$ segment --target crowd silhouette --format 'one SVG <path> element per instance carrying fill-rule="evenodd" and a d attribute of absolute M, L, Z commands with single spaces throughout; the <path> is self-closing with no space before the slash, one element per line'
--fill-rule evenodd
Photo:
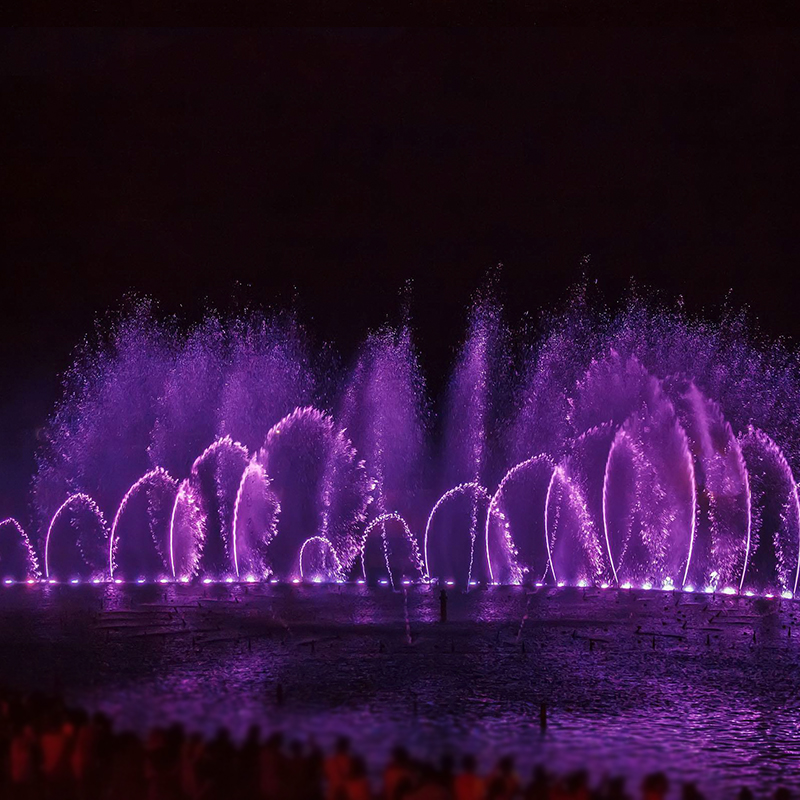
<path fill-rule="evenodd" d="M 538 766 L 526 782 L 517 774 L 513 757 L 503 757 L 485 774 L 472 755 L 464 755 L 458 763 L 447 755 L 437 763 L 412 758 L 404 747 L 395 747 L 381 772 L 373 772 L 343 737 L 327 753 L 314 741 L 286 740 L 280 732 L 263 737 L 258 727 L 251 728 L 242 744 L 236 745 L 223 728 L 211 739 L 185 732 L 180 725 L 153 729 L 144 739 L 130 732 L 116 733 L 108 716 L 67 708 L 60 699 L 0 691 L 0 757 L 3 763 L 0 796 L 18 800 L 315 800 L 636 800 L 663 800 L 668 797 L 684 800 L 704 800 L 696 784 L 685 783 L 673 788 L 663 773 L 648 774 L 636 791 L 629 790 L 623 777 L 607 777 L 592 785 L 585 770 L 557 776 Z M 792 793 L 779 787 L 773 800 L 791 800 Z M 738 800 L 753 800 L 752 792 L 742 788 Z"/>

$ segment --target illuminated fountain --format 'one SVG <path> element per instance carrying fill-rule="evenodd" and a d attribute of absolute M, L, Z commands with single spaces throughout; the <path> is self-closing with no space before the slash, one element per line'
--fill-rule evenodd
<path fill-rule="evenodd" d="M 64 395 L 47 426 L 33 487 L 34 520 L 24 526 L 10 518 L 0 523 L 0 578 L 10 581 L 211 581 L 362 582 L 399 588 L 414 582 L 593 585 L 793 596 L 800 572 L 800 502 L 792 468 L 800 456 L 800 437 L 794 423 L 800 400 L 800 370 L 793 352 L 752 332 L 743 316 L 729 313 L 717 325 L 691 318 L 680 308 L 658 308 L 634 297 L 616 314 L 588 301 L 581 286 L 563 312 L 544 317 L 537 336 L 513 334 L 490 288 L 476 298 L 438 418 L 427 396 L 408 319 L 370 334 L 351 365 L 342 371 L 328 349 L 316 350 L 293 315 L 249 312 L 230 320 L 213 314 L 186 334 L 142 303 L 81 349 L 64 382 Z M 34 547 L 25 530 L 36 530 Z"/>

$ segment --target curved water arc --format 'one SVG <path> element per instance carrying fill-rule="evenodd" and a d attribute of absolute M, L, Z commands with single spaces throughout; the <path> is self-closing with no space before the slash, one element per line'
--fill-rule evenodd
<path fill-rule="evenodd" d="M 163 467 L 157 467 L 144 474 L 131 485 L 123 497 L 117 509 L 112 525 L 109 538 L 109 576 L 113 581 L 114 567 L 114 547 L 116 540 L 116 531 L 121 517 L 127 505 L 130 500 L 142 486 L 157 479 L 161 480 L 167 485 L 175 487 L 178 482 Z"/>
<path fill-rule="evenodd" d="M 45 539 L 45 575 L 46 579 L 50 579 L 49 550 L 52 531 L 56 522 L 62 513 L 64 511 L 74 503 L 79 502 L 84 503 L 91 513 L 95 515 L 99 522 L 104 534 L 106 531 L 106 525 L 104 517 L 99 507 L 92 497 L 85 493 L 79 492 L 68 497 L 55 512 L 49 524 Z"/>
<path fill-rule="evenodd" d="M 331 541 L 324 536 L 316 535 L 305 540 L 301 546 L 298 557 L 298 563 L 300 580 L 304 580 L 303 561 L 303 555 L 307 546 L 313 542 L 318 542 L 325 545 L 327 551 L 332 557 L 333 562 L 337 579 L 341 579 L 341 563 Z"/>
<path fill-rule="evenodd" d="M 544 462 L 553 469 L 554 465 L 548 454 L 541 453 L 515 465 L 509 469 L 501 480 L 495 493 L 492 495 L 487 513 L 485 528 L 485 545 L 488 568 L 491 582 L 495 580 L 490 556 L 489 547 L 490 525 L 493 514 L 498 513 L 497 508 L 502 493 L 508 483 L 518 474 L 534 464 Z M 509 539 L 510 533 L 504 521 L 504 534 L 510 552 L 515 553 L 516 549 L 513 541 L 513 537 Z M 500 514 L 502 521 L 504 515 Z"/>
<path fill-rule="evenodd" d="M 430 580 L 430 575 L 428 553 L 428 541 L 430 528 L 434 517 L 441 506 L 452 497 L 464 494 L 468 492 L 475 492 L 476 496 L 490 503 L 491 499 L 486 488 L 477 482 L 465 482 L 454 487 L 443 494 L 435 504 L 432 509 L 427 520 L 425 529 L 423 549 L 424 555 L 425 575 L 426 579 Z M 475 531 L 471 529 L 471 545 L 474 552 Z M 468 582 L 471 578 L 472 554 L 470 560 L 470 573 L 468 576 Z"/>
<path fill-rule="evenodd" d="M 394 580 L 389 559 L 385 526 L 386 522 L 395 521 L 402 526 L 406 540 L 410 543 L 413 563 L 421 577 L 426 575 L 426 570 L 420 557 L 418 545 L 405 519 L 398 512 L 386 512 L 371 521 L 364 531 L 360 553 L 362 576 L 366 581 L 366 570 L 364 559 L 366 544 L 370 533 L 380 524 L 382 528 L 381 534 L 384 557 L 390 583 L 394 589 Z"/>

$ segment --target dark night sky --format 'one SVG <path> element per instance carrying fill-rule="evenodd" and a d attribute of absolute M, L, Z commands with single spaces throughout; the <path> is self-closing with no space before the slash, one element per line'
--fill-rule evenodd
<path fill-rule="evenodd" d="M 437 385 L 462 334 L 466 302 L 489 266 L 503 261 L 503 289 L 511 318 L 553 304 L 582 273 L 581 258 L 590 253 L 589 271 L 611 298 L 620 295 L 632 277 L 685 298 L 692 309 L 719 303 L 730 288 L 734 303 L 748 303 L 770 333 L 799 335 L 796 266 L 800 34 L 793 32 L 650 30 L 421 30 L 401 29 L 235 31 L 6 30 L 0 36 L 2 87 L 2 343 L 0 353 L 0 515 L 22 510 L 20 495 L 31 473 L 35 433 L 58 394 L 58 376 L 95 318 L 130 289 L 152 295 L 167 309 L 196 319 L 207 302 L 226 308 L 234 294 L 268 304 L 289 305 L 296 293 L 303 318 L 322 338 L 335 340 L 347 354 L 368 329 L 398 312 L 398 293 L 407 277 L 414 279 L 413 310 L 426 367 Z"/>

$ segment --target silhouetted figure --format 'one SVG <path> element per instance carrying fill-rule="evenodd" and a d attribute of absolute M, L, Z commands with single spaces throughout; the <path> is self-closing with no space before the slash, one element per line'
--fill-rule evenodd
<path fill-rule="evenodd" d="M 606 793 L 607 800 L 629 800 L 629 796 L 627 793 L 625 786 L 625 779 L 622 777 L 613 777 L 608 781 L 607 795 Z"/>
<path fill-rule="evenodd" d="M 353 760 L 350 751 L 350 740 L 346 737 L 339 737 L 336 742 L 333 754 L 326 759 L 324 769 L 327 787 L 326 792 L 326 800 L 347 800 L 346 785 L 351 773 Z"/>
<path fill-rule="evenodd" d="M 549 777 L 545 769 L 539 765 L 534 768 L 531 781 L 526 790 L 524 796 L 525 800 L 548 800 L 550 793 L 550 782 Z"/>
<path fill-rule="evenodd" d="M 345 792 L 344 797 L 348 800 L 371 800 L 372 796 L 371 790 L 367 774 L 366 765 L 362 757 L 357 756 L 352 759 L 350 774 L 345 783 Z"/>
<path fill-rule="evenodd" d="M 269 737 L 259 753 L 259 780 L 261 791 L 261 797 L 265 800 L 280 800 L 285 776 L 285 758 L 281 750 L 283 738 L 279 732 Z"/>
<path fill-rule="evenodd" d="M 398 787 L 405 781 L 410 782 L 411 776 L 411 763 L 408 753 L 405 748 L 401 746 L 397 746 L 392 751 L 391 759 L 384 771 L 383 776 L 384 795 L 387 800 L 393 800 L 397 793 Z"/>
<path fill-rule="evenodd" d="M 454 780 L 454 769 L 455 763 L 452 755 L 446 754 L 441 757 L 438 773 L 439 783 L 452 795 Z"/>
<path fill-rule="evenodd" d="M 285 783 L 282 796 L 288 800 L 307 800 L 312 792 L 311 777 L 303 750 L 303 745 L 296 740 L 289 743 L 289 753 L 286 760 Z"/>
<path fill-rule="evenodd" d="M 704 797 L 694 782 L 687 782 L 683 784 L 681 796 L 683 800 L 704 800 Z"/>
<path fill-rule="evenodd" d="M 669 782 L 663 772 L 657 772 L 648 775 L 643 779 L 641 790 L 643 800 L 663 800 L 667 793 L 669 788 Z"/>
<path fill-rule="evenodd" d="M 470 755 L 466 755 L 462 760 L 461 771 L 454 779 L 454 796 L 455 800 L 480 800 L 484 799 L 486 787 L 485 782 L 477 773 L 477 765 L 474 756 Z"/>
<path fill-rule="evenodd" d="M 505 756 L 498 761 L 497 765 L 489 778 L 489 785 L 487 791 L 487 797 L 495 797 L 499 799 L 506 800 L 515 797 L 520 788 L 520 781 L 514 769 L 514 759 L 510 756 Z"/>
<path fill-rule="evenodd" d="M 546 729 L 547 725 L 547 707 L 545 703 L 541 703 L 540 708 L 540 728 L 542 731 Z"/>
<path fill-rule="evenodd" d="M 251 725 L 240 750 L 240 762 L 245 796 L 257 796 L 259 788 L 259 769 L 260 737 L 260 729 L 258 725 Z"/>
<path fill-rule="evenodd" d="M 452 796 L 445 787 L 441 785 L 440 777 L 436 769 L 429 763 L 423 763 L 419 765 L 419 777 L 417 787 L 406 796 L 408 800 L 451 800 Z"/>
<path fill-rule="evenodd" d="M 309 779 L 309 787 L 310 789 L 307 800 L 321 800 L 323 793 L 322 789 L 324 777 L 324 755 L 320 747 L 314 738 L 310 737 L 308 744 L 308 754 L 306 758 L 306 763 Z"/>
<path fill-rule="evenodd" d="M 743 787 L 740 791 L 738 795 L 738 800 L 754 800 L 754 796 L 751 790 L 747 787 Z"/>
<path fill-rule="evenodd" d="M 487 787 L 486 800 L 507 800 L 508 796 L 506 792 L 503 780 L 499 777 L 491 778 Z"/>
<path fill-rule="evenodd" d="M 447 620 L 447 594 L 446 589 L 442 588 L 440 592 L 440 622 L 445 623 Z"/>

